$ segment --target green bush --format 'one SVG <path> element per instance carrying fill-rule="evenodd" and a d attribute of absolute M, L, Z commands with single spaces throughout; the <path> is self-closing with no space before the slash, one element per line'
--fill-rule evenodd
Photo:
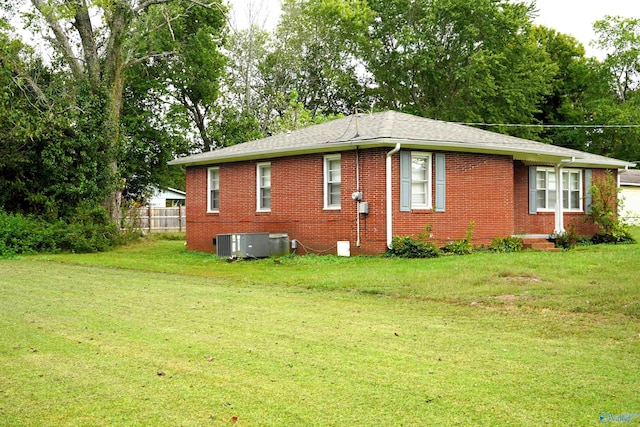
<path fill-rule="evenodd" d="M 614 232 L 609 234 L 605 233 L 597 233 L 592 237 L 591 242 L 595 244 L 605 243 L 622 244 L 630 244 L 635 243 L 635 239 L 631 235 L 628 229 L 628 227 L 623 225 L 623 228 Z"/>
<path fill-rule="evenodd" d="M 457 255 L 465 255 L 473 253 L 474 248 L 471 242 L 465 239 L 455 241 L 451 242 L 441 247 L 441 252 Z"/>
<path fill-rule="evenodd" d="M 120 233 L 116 225 L 110 222 L 105 210 L 101 206 L 85 205 L 81 204 L 76 209 L 69 221 L 64 239 L 63 249 L 81 253 L 87 253 L 104 251 L 120 243 Z"/>
<path fill-rule="evenodd" d="M 503 253 L 507 253 L 516 252 L 522 250 L 523 244 L 523 239 L 516 237 L 504 237 L 502 238 L 494 238 L 488 248 L 489 251 Z"/>
<path fill-rule="evenodd" d="M 403 258 L 433 258 L 439 256 L 439 250 L 435 244 L 426 241 L 422 239 L 417 239 L 412 236 L 395 236 L 392 240 L 391 247 L 387 252 L 387 256 L 393 256 Z"/>
<path fill-rule="evenodd" d="M 453 241 L 445 245 L 441 248 L 442 252 L 447 253 L 458 255 L 465 255 L 473 253 L 474 249 L 472 242 L 472 237 L 475 226 L 475 222 L 471 221 L 467 229 L 466 234 L 466 238 L 461 240 Z"/>
<path fill-rule="evenodd" d="M 104 251 L 116 245 L 125 243 L 132 238 L 132 235 L 120 233 L 116 226 L 108 221 L 106 214 L 101 207 L 78 209 L 75 215 L 67 221 L 56 219 L 46 221 L 37 217 L 14 214 L 8 214 L 0 209 L 0 257 L 8 257 L 23 254 L 42 252 L 52 252 L 69 251 L 82 253 Z"/>
<path fill-rule="evenodd" d="M 609 172 L 604 178 L 594 178 L 593 184 L 590 189 L 592 196 L 592 202 L 588 216 L 588 219 L 594 223 L 598 229 L 597 233 L 592 238 L 592 243 L 634 243 L 635 241 L 630 233 L 629 227 L 623 223 L 618 216 L 618 212 L 622 210 L 624 201 L 619 194 L 620 190 L 614 177 Z"/>
<path fill-rule="evenodd" d="M 11 256 L 19 254 L 41 252 L 54 252 L 58 250 L 58 246 L 56 240 L 55 235 L 50 228 L 53 225 L 41 220 L 33 217 L 14 214 L 8 214 L 0 210 L 0 256 Z"/>
<path fill-rule="evenodd" d="M 588 245 L 592 243 L 589 238 L 581 235 L 576 232 L 575 228 L 572 223 L 565 232 L 559 233 L 555 233 L 550 236 L 554 242 L 556 247 L 566 249 L 571 249 L 578 245 Z"/>

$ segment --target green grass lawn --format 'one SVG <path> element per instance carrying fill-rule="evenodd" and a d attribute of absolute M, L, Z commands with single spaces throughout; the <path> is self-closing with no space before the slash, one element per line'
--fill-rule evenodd
<path fill-rule="evenodd" d="M 206 254 L 185 251 L 183 241 L 149 240 L 101 254 L 40 255 L 0 261 L 0 425 L 87 426 L 115 425 L 194 426 L 240 425 L 299 426 L 408 426 L 447 425 L 478 426 L 599 425 L 601 414 L 640 414 L 640 279 L 640 245 L 594 246 L 558 253 L 479 254 L 424 260 L 377 258 L 297 257 L 228 263 Z M 629 424 L 640 425 L 639 416 Z"/>

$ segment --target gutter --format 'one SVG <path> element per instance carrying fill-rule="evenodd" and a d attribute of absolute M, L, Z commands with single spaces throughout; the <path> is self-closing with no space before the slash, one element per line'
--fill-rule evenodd
<path fill-rule="evenodd" d="M 393 232 L 392 227 L 393 227 L 392 188 L 392 156 L 399 151 L 401 147 L 401 143 L 397 142 L 395 146 L 392 150 L 387 153 L 386 158 L 386 206 L 387 238 L 387 247 L 391 249 L 392 240 L 393 236 Z"/>

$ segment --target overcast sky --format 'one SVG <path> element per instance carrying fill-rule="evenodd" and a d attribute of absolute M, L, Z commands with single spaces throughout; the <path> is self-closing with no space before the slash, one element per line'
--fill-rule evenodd
<path fill-rule="evenodd" d="M 555 29 L 560 32 L 574 36 L 586 47 L 588 56 L 594 56 L 598 53 L 588 45 L 595 37 L 591 25 L 597 20 L 603 19 L 607 15 L 640 18 L 640 0 L 537 0 L 536 2 L 539 12 L 535 22 Z M 237 24 L 240 28 L 246 25 L 249 5 L 253 5 L 259 17 L 258 22 L 271 30 L 277 22 L 279 15 L 281 0 L 229 0 L 234 9 L 234 17 Z"/>
<path fill-rule="evenodd" d="M 640 0 L 537 0 L 536 4 L 539 11 L 539 15 L 536 22 L 566 34 L 570 34 L 583 43 L 589 56 L 593 56 L 597 53 L 588 45 L 595 37 L 592 26 L 595 21 L 603 19 L 606 15 L 619 16 L 626 18 L 640 18 Z"/>

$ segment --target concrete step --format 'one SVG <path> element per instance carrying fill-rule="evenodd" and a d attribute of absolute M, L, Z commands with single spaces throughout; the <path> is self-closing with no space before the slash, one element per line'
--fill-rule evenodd
<path fill-rule="evenodd" d="M 556 248 L 553 242 L 551 242 L 543 238 L 523 238 L 523 249 L 529 249 L 548 252 L 561 252 L 563 248 Z"/>

